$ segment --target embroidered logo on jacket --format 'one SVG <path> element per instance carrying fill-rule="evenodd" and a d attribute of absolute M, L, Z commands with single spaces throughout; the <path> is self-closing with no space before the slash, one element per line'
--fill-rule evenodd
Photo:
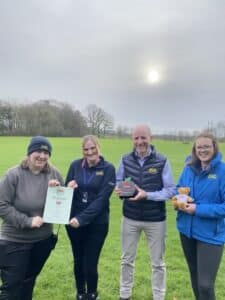
<path fill-rule="evenodd" d="M 103 176 L 104 175 L 104 171 L 96 171 L 96 176 Z"/>
<path fill-rule="evenodd" d="M 209 174 L 208 177 L 210 179 L 216 179 L 217 177 L 217 175 L 215 174 Z"/>
<path fill-rule="evenodd" d="M 157 174 L 158 172 L 157 168 L 149 168 L 149 170 L 148 170 L 150 174 Z"/>

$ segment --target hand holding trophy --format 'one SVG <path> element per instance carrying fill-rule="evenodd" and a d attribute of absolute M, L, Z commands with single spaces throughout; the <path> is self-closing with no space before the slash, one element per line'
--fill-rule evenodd
<path fill-rule="evenodd" d="M 136 186 L 133 181 L 132 183 L 130 176 L 129 178 L 127 178 L 123 181 L 119 182 L 119 184 L 117 186 L 117 191 L 116 191 L 120 198 L 129 198 L 134 197 L 137 192 Z"/>

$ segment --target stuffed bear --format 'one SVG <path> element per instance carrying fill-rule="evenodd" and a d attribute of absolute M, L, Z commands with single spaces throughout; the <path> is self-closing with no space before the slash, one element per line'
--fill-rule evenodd
<path fill-rule="evenodd" d="M 172 200 L 172 204 L 175 210 L 176 209 L 184 209 L 187 203 L 189 203 L 193 202 L 193 199 L 189 196 L 188 195 L 190 191 L 190 188 L 188 187 L 179 187 L 178 190 L 178 194 L 173 197 Z"/>

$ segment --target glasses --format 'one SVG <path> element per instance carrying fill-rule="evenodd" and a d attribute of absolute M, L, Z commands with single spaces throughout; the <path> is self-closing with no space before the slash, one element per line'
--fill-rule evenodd
<path fill-rule="evenodd" d="M 214 146 L 212 145 L 203 145 L 201 146 L 196 146 L 196 150 L 208 150 L 212 148 Z"/>

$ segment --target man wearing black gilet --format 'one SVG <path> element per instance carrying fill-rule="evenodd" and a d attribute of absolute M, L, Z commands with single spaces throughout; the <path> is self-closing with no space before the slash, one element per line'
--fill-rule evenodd
<path fill-rule="evenodd" d="M 164 300 L 166 289 L 166 270 L 164 261 L 166 226 L 166 214 L 165 201 L 171 198 L 176 192 L 171 170 L 169 163 L 166 157 L 156 152 L 155 148 L 151 143 L 151 133 L 150 128 L 146 125 L 137 125 L 132 132 L 132 137 L 134 148 L 132 152 L 123 156 L 117 172 L 117 183 L 128 178 L 134 182 L 137 190 L 137 194 L 131 198 L 123 199 L 122 241 L 121 275 L 120 278 L 120 300 L 127 300 L 131 299 L 133 280 L 134 263 L 138 241 L 143 230 L 147 240 L 152 267 L 152 291 L 154 300 Z M 121 190 L 117 188 L 116 191 L 120 197 Z"/>

